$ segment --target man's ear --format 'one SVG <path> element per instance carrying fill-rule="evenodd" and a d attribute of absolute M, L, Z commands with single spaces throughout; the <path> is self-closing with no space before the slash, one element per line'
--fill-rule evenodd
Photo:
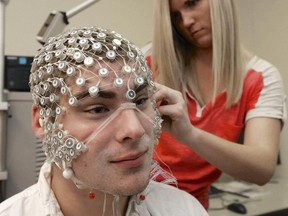
<path fill-rule="evenodd" d="M 37 105 L 32 105 L 32 128 L 37 138 L 41 139 L 41 140 L 43 139 L 44 131 L 43 127 L 42 126 L 42 119 L 39 112 L 39 107 L 35 106 Z"/>

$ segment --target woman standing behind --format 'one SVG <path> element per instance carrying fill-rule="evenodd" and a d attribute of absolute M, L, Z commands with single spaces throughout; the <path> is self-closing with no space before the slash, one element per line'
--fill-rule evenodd
<path fill-rule="evenodd" d="M 281 77 L 277 69 L 265 60 L 261 59 L 245 50 L 241 45 L 239 38 L 237 20 L 235 12 L 235 2 L 231 0 L 155 0 L 155 15 L 154 38 L 152 44 L 152 56 L 148 58 L 155 73 L 155 81 L 172 89 L 160 85 L 158 95 L 165 103 L 159 108 L 165 121 L 165 117 L 168 112 L 174 112 L 172 121 L 166 121 L 163 132 L 160 138 L 154 157 L 164 169 L 171 169 L 178 182 L 180 188 L 194 195 L 207 208 L 211 183 L 218 179 L 222 171 L 236 178 L 261 185 L 268 183 L 274 172 L 278 154 L 280 133 L 285 117 L 285 97 Z M 181 112 L 172 101 L 178 96 L 173 89 L 181 91 L 185 102 L 182 110 L 188 110 L 189 120 L 189 127 L 181 126 L 179 119 L 185 116 L 185 112 Z M 236 144 L 242 132 L 244 136 L 243 145 Z M 170 126 L 166 127 L 167 122 Z"/>

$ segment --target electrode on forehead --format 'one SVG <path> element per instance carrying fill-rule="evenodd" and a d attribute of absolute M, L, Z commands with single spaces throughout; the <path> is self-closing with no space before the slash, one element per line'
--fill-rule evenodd
<path fill-rule="evenodd" d="M 136 92 L 133 90 L 131 89 L 127 91 L 126 94 L 127 99 L 132 100 L 136 97 Z"/>
<path fill-rule="evenodd" d="M 124 84 L 124 82 L 122 78 L 118 77 L 114 80 L 114 86 L 119 88 L 120 87 Z"/>
<path fill-rule="evenodd" d="M 123 72 L 127 74 L 131 73 L 132 72 L 132 68 L 128 65 L 124 65 L 122 68 Z"/>
<path fill-rule="evenodd" d="M 88 91 L 89 91 L 90 96 L 93 97 L 97 96 L 99 91 L 99 87 L 97 86 L 91 86 Z"/>
<path fill-rule="evenodd" d="M 80 87 L 85 85 L 86 81 L 84 77 L 78 77 L 76 80 L 76 85 Z"/>
<path fill-rule="evenodd" d="M 100 68 L 98 71 L 99 75 L 102 77 L 106 77 L 108 74 L 109 73 L 107 68 Z"/>
<path fill-rule="evenodd" d="M 136 77 L 135 80 L 135 84 L 139 86 L 144 84 L 145 81 L 143 77 Z"/>
<path fill-rule="evenodd" d="M 69 105 L 74 106 L 76 106 L 78 102 L 76 97 L 70 97 L 68 101 Z"/>

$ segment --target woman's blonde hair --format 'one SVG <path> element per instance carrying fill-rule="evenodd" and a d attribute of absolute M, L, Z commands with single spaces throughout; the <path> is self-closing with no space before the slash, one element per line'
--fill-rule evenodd
<path fill-rule="evenodd" d="M 238 28 L 238 24 L 234 2 L 233 0 L 210 0 L 210 10 L 212 31 L 213 49 L 212 69 L 213 73 L 214 85 L 213 102 L 222 89 L 220 89 L 220 84 L 226 91 L 227 97 L 226 108 L 238 102 L 241 96 L 244 76 L 246 73 L 246 67 L 247 61 L 251 58 L 251 54 L 242 47 L 240 43 Z M 152 46 L 152 67 L 153 71 L 157 71 L 155 76 L 156 81 L 174 89 L 181 89 L 183 93 L 184 97 L 186 97 L 185 93 L 188 89 L 192 91 L 193 95 L 202 106 L 205 103 L 197 84 L 196 74 L 193 70 L 193 46 L 185 41 L 172 27 L 169 6 L 169 0 L 155 0 L 154 15 L 155 19 L 154 26 L 154 32 Z"/>

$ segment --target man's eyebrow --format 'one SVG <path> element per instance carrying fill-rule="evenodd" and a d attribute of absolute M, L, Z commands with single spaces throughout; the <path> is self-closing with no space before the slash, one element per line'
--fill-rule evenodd
<path fill-rule="evenodd" d="M 97 97 L 108 98 L 114 98 L 116 97 L 116 93 L 111 91 L 100 90 L 98 93 Z M 79 100 L 84 98 L 88 96 L 90 96 L 89 91 L 87 90 L 85 91 L 84 91 L 76 95 L 76 98 Z"/>
<path fill-rule="evenodd" d="M 143 84 L 137 87 L 136 86 L 135 92 L 138 93 L 144 89 L 147 88 L 148 84 L 146 80 Z"/>
<path fill-rule="evenodd" d="M 98 97 L 107 98 L 115 98 L 116 97 L 116 93 L 111 91 L 102 91 L 100 90 L 98 94 Z"/>

